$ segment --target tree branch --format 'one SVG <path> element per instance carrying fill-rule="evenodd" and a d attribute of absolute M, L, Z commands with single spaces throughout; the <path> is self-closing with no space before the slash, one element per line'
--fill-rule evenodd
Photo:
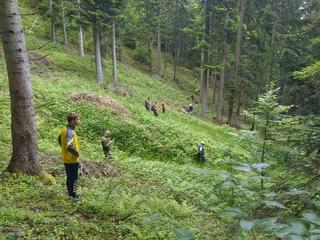
<path fill-rule="evenodd" d="M 28 52 L 31 51 L 37 50 L 41 49 L 50 43 L 49 41 L 44 44 L 37 48 L 29 49 Z"/>

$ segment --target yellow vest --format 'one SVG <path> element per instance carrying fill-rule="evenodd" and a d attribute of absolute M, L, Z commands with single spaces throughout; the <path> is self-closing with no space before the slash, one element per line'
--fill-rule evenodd
<path fill-rule="evenodd" d="M 67 127 L 64 127 L 61 131 L 61 143 L 62 155 L 62 159 L 64 163 L 74 163 L 79 162 L 79 157 L 77 157 L 73 154 L 67 150 L 68 145 L 66 141 Z M 75 134 L 75 130 L 74 132 L 73 141 L 73 145 L 78 152 L 79 152 L 79 145 L 76 133 Z"/>

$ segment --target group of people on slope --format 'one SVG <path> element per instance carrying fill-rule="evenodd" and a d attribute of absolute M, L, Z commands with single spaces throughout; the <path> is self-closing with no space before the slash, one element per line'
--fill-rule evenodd
<path fill-rule="evenodd" d="M 76 192 L 78 176 L 79 168 L 81 168 L 80 161 L 80 147 L 77 135 L 75 131 L 76 127 L 80 124 L 80 117 L 76 112 L 70 112 L 67 117 L 67 125 L 61 129 L 60 133 L 58 137 L 58 142 L 61 147 L 61 156 L 65 167 L 66 177 L 66 185 L 69 196 L 74 199 L 79 200 L 79 196 Z M 111 132 L 107 129 L 101 139 L 101 143 L 103 151 L 107 160 L 112 158 L 111 149 L 111 145 L 112 141 L 111 136 Z M 207 160 L 205 158 L 204 143 L 202 140 L 197 147 L 197 160 L 200 162 L 204 162 Z M 162 109 L 164 114 L 166 109 L 163 107 Z M 153 108 L 148 108 L 146 107 L 149 112 Z"/>
<path fill-rule="evenodd" d="M 145 105 L 146 110 L 150 112 L 151 111 L 153 112 L 155 116 L 159 116 L 158 109 L 158 105 L 157 101 L 153 102 L 151 106 L 151 101 L 149 96 L 145 101 L 144 105 Z M 165 113 L 167 108 L 167 101 L 165 100 L 164 99 L 161 103 L 162 113 Z"/>

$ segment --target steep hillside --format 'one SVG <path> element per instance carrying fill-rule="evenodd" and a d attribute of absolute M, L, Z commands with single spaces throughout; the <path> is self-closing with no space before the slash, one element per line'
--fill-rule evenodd
<path fill-rule="evenodd" d="M 188 104 L 188 94 L 194 90 L 195 84 L 187 70 L 181 78 L 188 80 L 189 89 L 179 89 L 178 85 L 160 77 L 147 74 L 130 65 L 119 63 L 119 87 L 113 90 L 109 84 L 97 85 L 94 79 L 93 56 L 89 55 L 81 59 L 71 47 L 49 44 L 44 47 L 30 52 L 33 89 L 38 129 L 38 137 L 41 160 L 46 171 L 56 177 L 54 181 L 44 178 L 16 175 L 2 174 L 0 188 L 0 234 L 3 239 L 173 239 L 190 231 L 196 239 L 247 239 L 245 233 L 237 229 L 227 229 L 223 220 L 216 217 L 215 213 L 223 208 L 230 197 L 230 192 L 217 188 L 224 178 L 222 171 L 229 170 L 242 161 L 251 162 L 252 158 L 249 134 L 244 131 L 238 131 L 225 126 L 218 126 L 182 112 L 179 108 Z M 68 198 L 65 193 L 63 165 L 59 160 L 60 150 L 57 140 L 60 128 L 65 125 L 67 112 L 75 111 L 81 114 L 81 125 L 78 131 L 81 145 L 81 159 L 86 162 L 88 172 L 80 177 L 79 192 L 83 196 L 79 202 L 75 202 Z M 9 162 L 11 153 L 10 118 L 10 101 L 4 59 L 1 53 L 0 62 L 0 171 L 4 170 Z M 159 102 L 165 98 L 168 102 L 168 111 L 156 118 L 144 109 L 143 103 L 147 96 Z M 114 141 L 113 148 L 114 159 L 112 163 L 105 161 L 100 144 L 100 138 L 106 129 L 111 130 Z M 34 49 L 47 43 L 41 34 L 34 30 L 27 34 L 28 49 Z M 202 139 L 206 144 L 207 163 L 200 164 L 195 161 L 196 146 Z M 109 60 L 106 64 L 107 79 L 110 79 L 110 64 Z M 25 23 L 28 27 L 33 20 L 32 17 L 25 17 Z M 39 24 L 39 32 L 43 32 L 44 26 Z"/>

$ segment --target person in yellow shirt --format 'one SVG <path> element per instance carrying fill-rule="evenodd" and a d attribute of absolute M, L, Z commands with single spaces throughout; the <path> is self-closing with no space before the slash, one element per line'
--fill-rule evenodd
<path fill-rule="evenodd" d="M 79 200 L 79 195 L 76 194 L 76 189 L 78 177 L 79 163 L 80 158 L 79 157 L 79 144 L 77 136 L 75 129 L 80 123 L 80 117 L 76 112 L 72 112 L 68 114 L 67 119 L 68 123 L 66 127 L 62 128 L 59 136 L 58 141 L 61 147 L 62 153 L 62 159 L 64 163 L 67 178 L 66 180 L 66 184 L 69 196 L 75 199 Z"/>

